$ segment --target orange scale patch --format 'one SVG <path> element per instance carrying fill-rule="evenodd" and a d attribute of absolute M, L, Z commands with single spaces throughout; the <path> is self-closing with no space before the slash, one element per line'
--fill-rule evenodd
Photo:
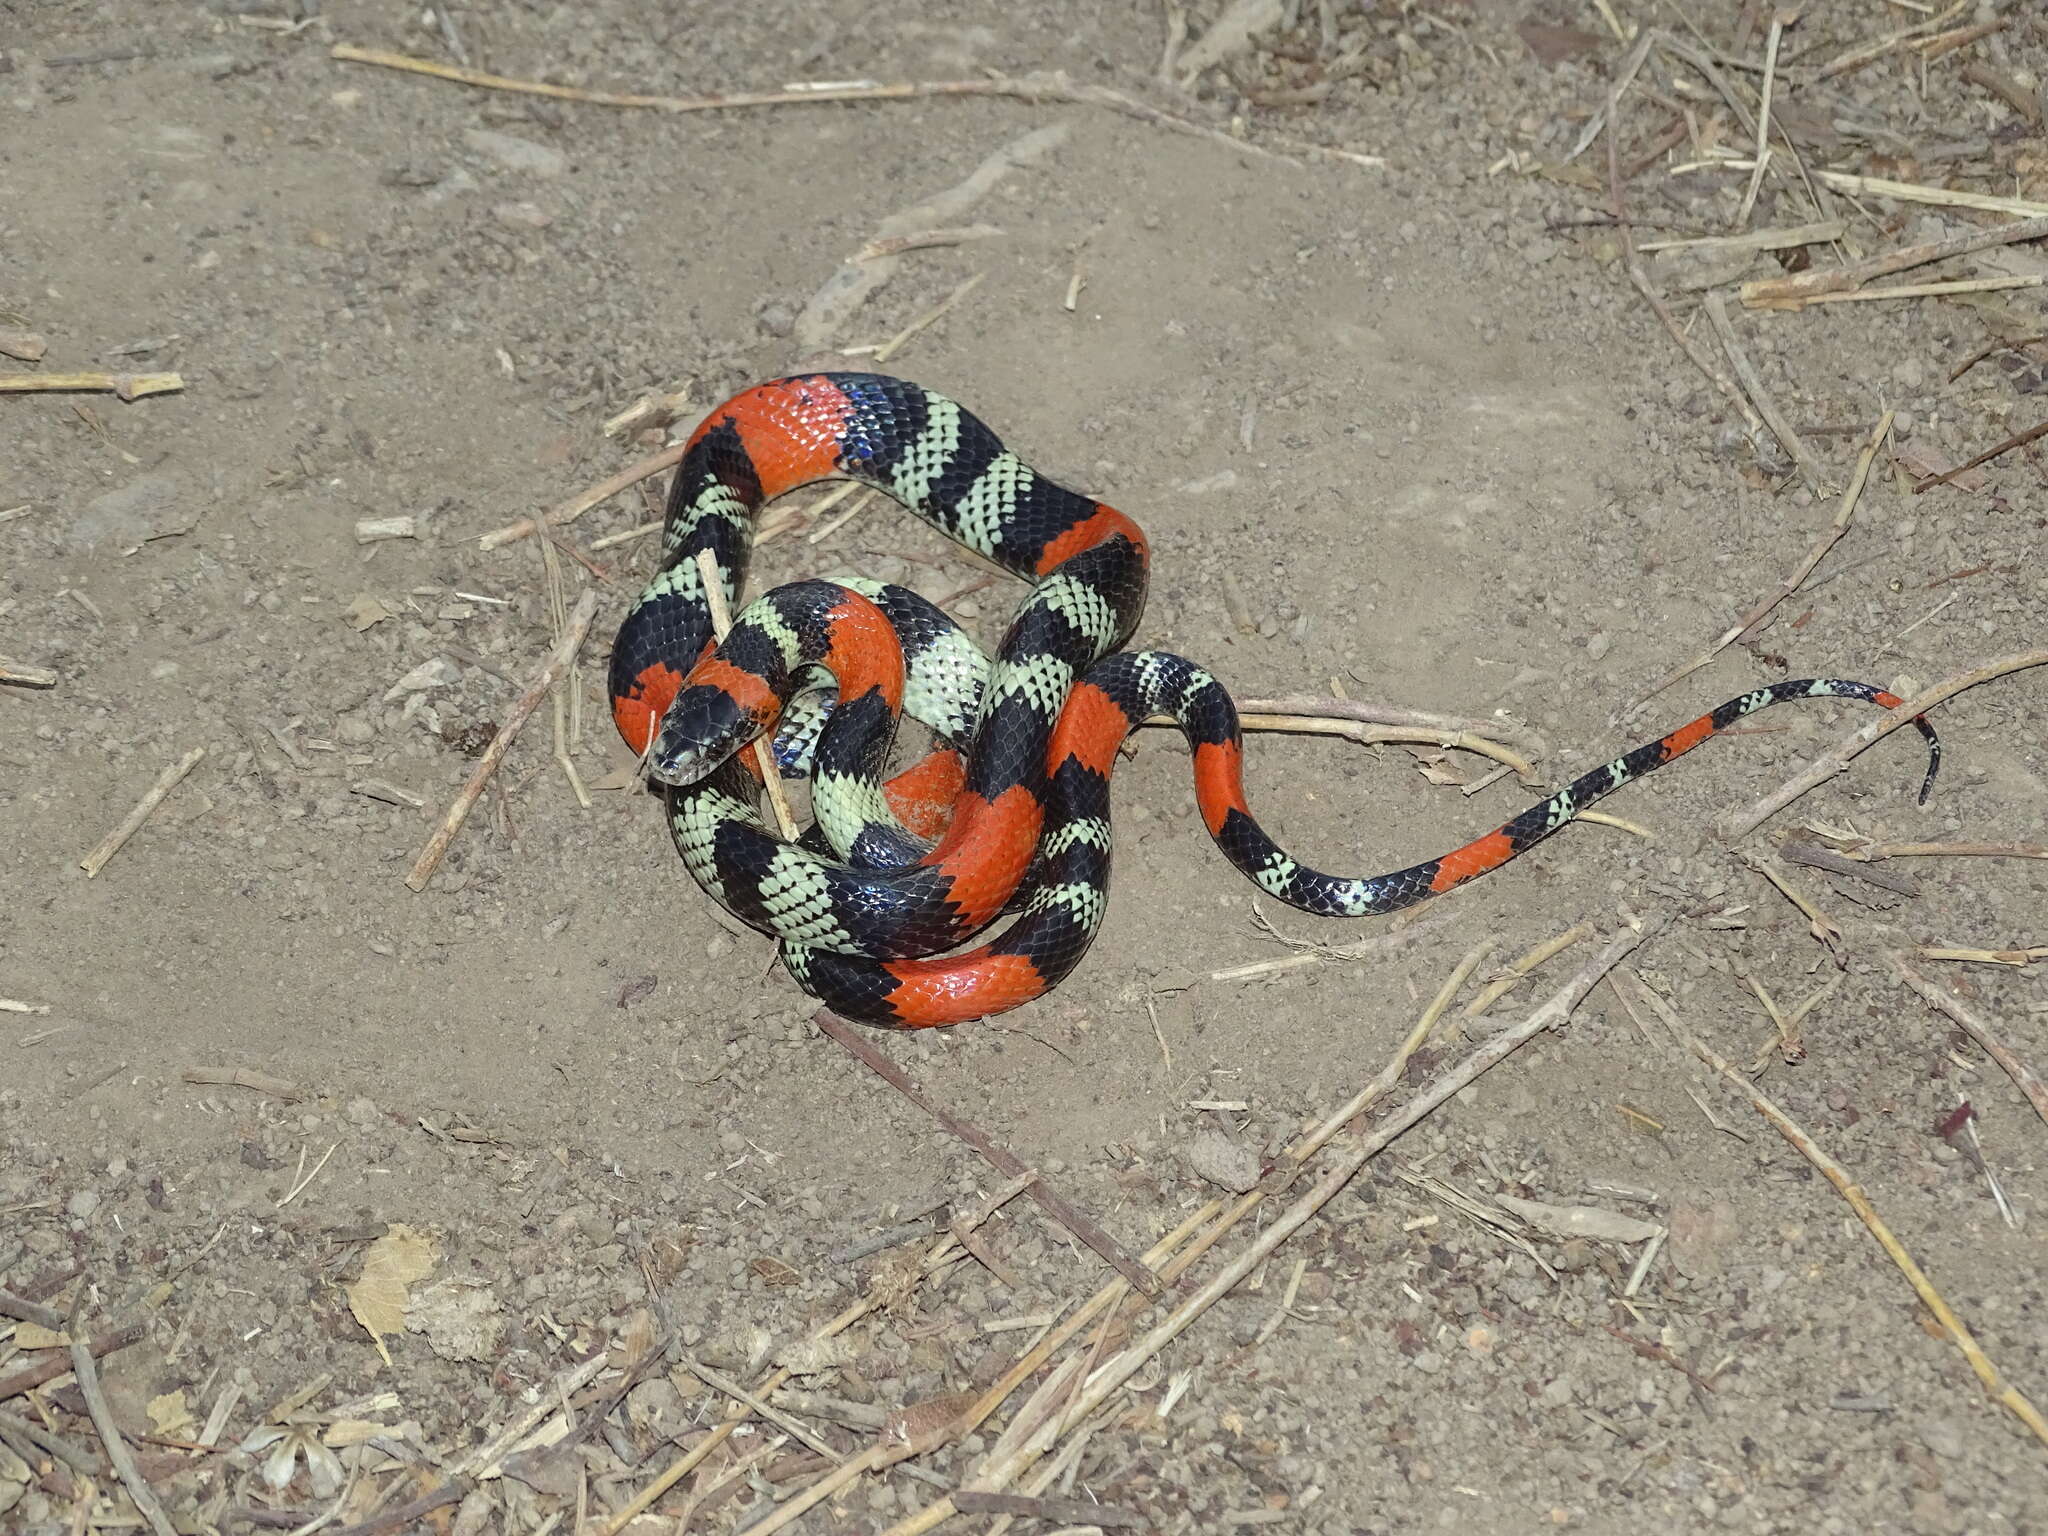
<path fill-rule="evenodd" d="M 952 959 L 897 961 L 884 968 L 899 981 L 887 1000 L 907 1027 L 920 1028 L 957 1024 L 1001 1013 L 1041 996 L 1048 984 L 1028 959 L 1020 956 L 991 954 L 985 949 Z"/>

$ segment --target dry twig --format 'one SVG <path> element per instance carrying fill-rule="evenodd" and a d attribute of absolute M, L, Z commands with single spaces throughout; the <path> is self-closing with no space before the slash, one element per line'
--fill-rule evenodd
<path fill-rule="evenodd" d="M 22 1394 L 73 1371 L 71 1359 L 53 1352 L 47 1358 L 0 1378 L 0 1402 Z M 85 1347 L 95 1356 L 103 1356 L 127 1347 L 140 1340 L 146 1330 L 142 1323 L 136 1322 L 100 1332 L 86 1341 Z"/>
<path fill-rule="evenodd" d="M 330 50 L 332 58 L 434 77 L 482 88 L 615 107 L 683 113 L 855 101 L 894 101 L 948 97 L 999 97 L 1036 103 L 1053 102 L 1100 107 L 1158 126 L 1218 143 L 1248 158 L 1293 165 L 1289 158 L 1207 125 L 1156 108 L 1105 86 L 1072 82 L 1058 76 L 915 82 L 826 84 L 795 89 L 687 97 L 599 91 L 507 77 L 386 51 L 336 43 Z M 1374 157 L 1287 140 L 1288 147 L 1323 157 L 1369 166 L 1385 163 Z"/>
<path fill-rule="evenodd" d="M 2044 1121 L 2048 1123 L 2048 1085 L 1990 1029 L 1989 1025 L 1959 1000 L 1915 970 L 1902 954 L 1894 952 L 1886 957 L 1902 982 L 1963 1029 L 1992 1057 L 2022 1091 Z"/>
<path fill-rule="evenodd" d="M 1027 1171 L 1024 1165 L 977 1127 L 953 1115 L 924 1095 L 900 1068 L 883 1055 L 851 1025 L 827 1009 L 819 1009 L 812 1022 L 952 1134 L 963 1141 L 1004 1174 L 1014 1179 Z M 1136 1262 L 1111 1236 L 1041 1180 L 1034 1180 L 1025 1190 L 1049 1215 L 1105 1259 L 1126 1280 L 1147 1295 L 1158 1294 L 1159 1280 Z"/>
<path fill-rule="evenodd" d="M 2048 1445 L 2048 1422 L 2022 1393 L 2007 1383 L 1972 1335 L 1881 1218 L 1860 1186 L 1814 1139 L 1742 1073 L 1699 1040 L 1672 1016 L 1668 1019 L 1684 1044 L 1749 1102 L 1839 1192 L 1904 1275 L 1917 1295 L 1956 1343 L 1989 1395 L 2013 1413 L 2044 1445 Z"/>
<path fill-rule="evenodd" d="M 1958 207 L 2030 218 L 2048 215 L 2048 204 L 2023 199 L 2002 197 L 1915 183 L 1910 183 L 1821 169 L 1810 173 L 1823 185 L 1855 196 L 1877 197 L 1938 206 Z M 1716 167 L 1739 171 L 1752 170 L 1755 162 L 1745 159 L 1714 160 Z"/>
<path fill-rule="evenodd" d="M 52 669 L 0 657 L 0 685 L 10 685 L 40 689 L 54 688 L 59 680 L 59 674 Z"/>
<path fill-rule="evenodd" d="M 1321 1178 L 1238 1255 L 1144 1335 L 1087 1375 L 1069 1413 L 1044 1425 L 1011 1449 L 998 1444 L 971 1478 L 971 1492 L 999 1491 L 1052 1449 L 1062 1422 L 1080 1424 L 1179 1334 L 1231 1290 L 1341 1190 L 1372 1157 L 1472 1081 L 1538 1034 L 1563 1025 L 1589 990 L 1613 967 L 1663 925 L 1658 919 L 1611 942 L 1574 977 L 1522 1021 L 1492 1038 L 1435 1078 L 1395 1114 L 1367 1132 L 1350 1136 Z M 889 1528 L 883 1536 L 919 1536 L 959 1512 L 949 1496 Z M 773 1518 L 749 1529 L 745 1536 L 765 1536 L 779 1525 Z M 914 1452 L 908 1445 L 872 1460 L 896 1459 Z M 1325 1128 L 1344 1125 L 1351 1116 L 1344 1111 L 1325 1122 Z"/>
<path fill-rule="evenodd" d="M 287 1080 L 249 1069 L 235 1068 L 188 1068 L 180 1072 L 180 1080 L 197 1085 L 217 1085 L 241 1087 L 293 1103 L 304 1096 L 297 1085 Z"/>
<path fill-rule="evenodd" d="M 1701 654 L 1657 681 L 1630 703 L 1621 718 L 1631 718 L 1647 700 L 1708 664 L 1723 648 L 1758 629 L 1779 604 L 1799 590 L 1829 551 L 1847 531 L 1874 462 L 1890 432 L 1895 411 L 1885 410 L 1857 461 L 1832 523 L 1824 530 L 1799 566 L 1746 612 Z"/>
<path fill-rule="evenodd" d="M 1741 386 L 1781 445 L 1798 466 L 1801 476 L 1816 496 L 1828 494 L 1824 470 L 1788 418 L 1765 389 L 1761 378 L 1735 334 L 1727 312 L 1725 300 L 1719 292 L 1710 291 L 1703 296 L 1703 306 Z"/>
<path fill-rule="evenodd" d="M 596 615 L 597 592 L 587 588 L 579 599 L 554 650 L 506 714 L 497 733 L 481 755 L 468 781 L 452 802 L 405 878 L 406 885 L 416 892 L 424 889 L 474 806 L 498 770 L 520 729 L 571 665 Z"/>
<path fill-rule="evenodd" d="M 532 536 L 542 529 L 567 523 L 620 492 L 678 463 L 686 450 L 686 444 L 673 444 L 632 464 L 609 479 L 578 494 L 535 518 L 525 518 L 479 536 L 479 549 L 488 551 Z"/>
<path fill-rule="evenodd" d="M 1853 859 L 1872 861 L 1895 857 L 1949 856 L 2048 859 L 2048 845 L 2038 844 L 2004 843 L 1869 842 L 1844 851 Z"/>
<path fill-rule="evenodd" d="M 1594 928 L 1589 922 L 1581 922 L 1562 933 L 1535 946 L 1513 961 L 1464 1008 L 1463 1016 L 1468 1019 L 1477 1018 L 1539 966 L 1565 949 L 1594 935 Z"/>
<path fill-rule="evenodd" d="M 1744 283 L 1738 291 L 1743 305 L 1760 308 L 1793 307 L 1818 295 L 1848 292 L 1877 277 L 1988 248 L 2048 237 L 2048 216 L 2040 216 L 1988 229 L 1973 229 L 1942 240 L 1909 246 L 1843 266 L 1815 268 L 1781 277 Z"/>
<path fill-rule="evenodd" d="M 1645 273 L 1637 254 L 1632 225 L 1622 190 L 1619 162 L 1620 100 L 1629 78 L 1625 70 L 1610 89 L 1605 113 L 1610 211 L 1621 238 L 1625 268 L 1630 280 L 1685 355 L 1739 412 L 1753 438 L 1764 430 L 1764 424 L 1744 394 L 1678 322 Z M 1645 52 L 1651 34 L 1647 28 L 1644 37 Z"/>
<path fill-rule="evenodd" d="M 156 781 L 117 827 L 79 862 L 88 878 L 94 878 L 154 812 L 170 792 L 206 754 L 205 747 L 194 747 L 176 763 L 165 768 Z"/>
<path fill-rule="evenodd" d="M 1916 495 L 1951 481 L 2015 448 L 2022 447 L 2048 434 L 2048 420 L 2013 435 L 1962 464 L 1916 483 L 1914 490 Z"/>
<path fill-rule="evenodd" d="M 111 392 L 126 402 L 152 395 L 183 390 L 185 382 L 178 373 L 135 374 L 131 373 L 75 372 L 64 373 L 0 375 L 0 393 L 59 392 Z"/>
<path fill-rule="evenodd" d="M 163 1506 L 138 1469 L 131 1452 L 111 1412 L 100 1383 L 92 1349 L 83 1339 L 73 1338 L 68 1351 L 75 1379 L 91 1420 L 119 1480 L 156 1536 L 176 1536 L 176 1530 Z"/>

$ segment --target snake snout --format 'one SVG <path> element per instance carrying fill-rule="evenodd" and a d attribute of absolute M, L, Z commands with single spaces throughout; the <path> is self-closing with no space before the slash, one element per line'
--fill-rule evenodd
<path fill-rule="evenodd" d="M 694 783 L 711 773 L 760 732 L 765 724 L 722 688 L 699 685 L 680 692 L 664 718 L 649 756 L 649 774 L 654 780 L 679 787 Z"/>

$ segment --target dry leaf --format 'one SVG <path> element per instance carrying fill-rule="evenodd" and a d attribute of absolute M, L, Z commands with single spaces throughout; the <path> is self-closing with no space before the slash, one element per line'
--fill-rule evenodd
<path fill-rule="evenodd" d="M 1433 785 L 1462 787 L 1469 781 L 1448 760 L 1442 753 L 1418 757 L 1418 769 L 1427 782 Z"/>
<path fill-rule="evenodd" d="M 782 1261 L 771 1257 L 760 1257 L 751 1262 L 750 1267 L 767 1287 L 785 1287 L 794 1285 L 801 1279 L 798 1271 Z"/>
<path fill-rule="evenodd" d="M 635 1360 L 645 1358 L 653 1347 L 657 1332 L 657 1325 L 653 1314 L 647 1307 L 636 1307 L 626 1318 L 620 1334 L 620 1348 L 624 1359 Z"/>
<path fill-rule="evenodd" d="M 146 1412 L 155 1433 L 165 1438 L 189 1439 L 196 1424 L 183 1389 L 153 1397 L 147 1404 Z"/>
<path fill-rule="evenodd" d="M 345 1289 L 352 1313 L 373 1339 L 386 1365 L 391 1361 L 382 1339 L 404 1329 L 410 1284 L 430 1273 L 439 1261 L 438 1245 L 433 1238 L 402 1224 L 392 1224 L 366 1251 L 361 1277 Z"/>
<path fill-rule="evenodd" d="M 376 624 L 392 617 L 391 611 L 376 598 L 366 593 L 356 595 L 343 616 L 351 627 L 359 632 L 366 631 Z"/>
<path fill-rule="evenodd" d="M 1564 1238 L 1587 1238 L 1620 1243 L 1644 1242 L 1662 1230 L 1657 1224 L 1598 1208 L 1583 1206 L 1563 1206 L 1495 1194 L 1494 1200 L 1504 1208 L 1545 1233 Z"/>
<path fill-rule="evenodd" d="M 909 1441 L 947 1429 L 977 1402 L 977 1393 L 959 1392 L 926 1399 L 903 1406 L 890 1413 L 884 1423 L 883 1434 L 885 1438 Z"/>

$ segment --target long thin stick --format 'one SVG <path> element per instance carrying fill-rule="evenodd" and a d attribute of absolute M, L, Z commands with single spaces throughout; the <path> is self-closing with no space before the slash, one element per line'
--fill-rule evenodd
<path fill-rule="evenodd" d="M 1949 677 L 1856 731 L 1779 788 L 1743 811 L 1729 813 L 1716 823 L 1715 834 L 1726 842 L 1738 839 L 1802 795 L 1845 770 L 1851 761 L 1875 742 L 1946 699 L 1969 688 L 2010 673 L 2048 664 L 2048 648 L 2017 653 Z"/>
<path fill-rule="evenodd" d="M 1960 1001 L 1939 987 L 1911 966 L 1903 955 L 1893 952 L 1887 957 L 1894 971 L 1906 985 L 1967 1032 L 2008 1075 L 2027 1097 L 2044 1122 L 2048 1122 L 2048 1084 L 1994 1034 L 1986 1023 Z"/>
<path fill-rule="evenodd" d="M 553 652 L 507 713 L 462 790 L 457 795 L 405 878 L 406 885 L 417 893 L 425 888 L 461 827 L 505 757 L 514 738 L 573 661 L 588 632 L 596 611 L 597 592 L 587 588 L 579 599 Z"/>
<path fill-rule="evenodd" d="M 1505 720 L 1492 720 L 1404 709 L 1363 700 L 1308 694 L 1239 699 L 1236 704 L 1242 716 L 1304 715 L 1432 732 L 1438 740 L 1447 742 L 1468 735 L 1507 743 L 1530 757 L 1540 757 L 1549 750 L 1540 734 Z"/>
<path fill-rule="evenodd" d="M 813 1015 L 814 1023 L 954 1136 L 967 1143 L 995 1168 L 1012 1178 L 1025 1173 L 1025 1165 L 974 1125 L 958 1118 L 926 1097 L 906 1075 L 845 1021 L 825 1008 Z M 1117 1241 L 1040 1178 L 1024 1191 L 1056 1220 L 1093 1249 L 1135 1287 L 1148 1295 L 1159 1294 L 1160 1280 L 1132 1259 Z"/>
<path fill-rule="evenodd" d="M 1625 73 L 1611 88 L 1607 101 L 1606 122 L 1609 204 L 1623 243 L 1624 266 L 1632 283 L 1688 359 L 1727 398 L 1743 418 L 1753 436 L 1765 426 L 1741 390 L 1681 326 L 1642 268 L 1637 252 L 1622 187 L 1619 164 L 1620 107 L 1622 90 L 1627 78 Z"/>
<path fill-rule="evenodd" d="M 2015 448 L 2024 446 L 2048 434 L 2048 420 L 2013 435 L 1962 464 L 1916 483 L 1914 490 L 1916 495 L 1951 481 Z"/>
<path fill-rule="evenodd" d="M 172 790 L 206 754 L 206 747 L 194 747 L 176 763 L 165 768 L 151 787 L 130 811 L 123 821 L 80 861 L 80 866 L 92 879 L 136 832 Z"/>
<path fill-rule="evenodd" d="M 1284 164 L 1296 163 L 1263 147 L 1154 107 L 1106 87 L 1041 76 L 1019 79 L 972 79 L 955 81 L 833 84 L 800 89 L 686 97 L 597 91 L 501 76 L 385 51 L 337 43 L 329 50 L 333 58 L 435 77 L 483 88 L 617 107 L 680 113 L 856 101 L 882 101 L 945 97 L 994 97 L 1100 106 L 1164 128 L 1209 139 L 1248 157 Z M 1375 157 L 1290 141 L 1290 147 L 1361 165 L 1383 164 Z"/>
<path fill-rule="evenodd" d="M 73 1368 L 65 1359 L 51 1352 L 50 1356 L 0 1379 L 0 1401 L 22 1394 L 64 1375 Z M 146 1329 L 139 1321 L 101 1332 L 86 1342 L 86 1348 L 95 1356 L 107 1355 L 139 1341 Z"/>
<path fill-rule="evenodd" d="M 1955 856 L 2048 859 L 2048 844 L 1992 843 L 1876 842 L 1849 848 L 1847 856 L 1859 860 L 1872 861 L 1895 857 Z"/>
<path fill-rule="evenodd" d="M 1623 713 L 1623 719 L 1633 715 L 1646 701 L 1709 663 L 1718 652 L 1762 623 L 1778 606 L 1801 587 L 1835 543 L 1846 533 L 1874 462 L 1890 432 L 1896 411 L 1886 409 L 1856 462 L 1849 484 L 1839 502 L 1835 518 L 1823 531 L 1800 565 L 1773 590 L 1749 609 L 1699 656 L 1663 677 L 1635 699 Z"/>
<path fill-rule="evenodd" d="M 1775 436 L 1799 468 L 1801 475 L 1815 495 L 1827 494 L 1824 469 L 1765 388 L 1761 378 L 1735 334 L 1727 312 L 1725 300 L 1719 292 L 1710 291 L 1703 295 L 1703 306 L 1742 387 Z"/>
<path fill-rule="evenodd" d="M 127 402 L 150 395 L 183 390 L 185 381 L 176 373 L 133 374 L 127 373 L 78 372 L 74 373 L 16 374 L 0 375 L 0 393 L 52 392 L 110 392 Z"/>
<path fill-rule="evenodd" d="M 1839 303 L 1878 302 L 1904 299 L 1935 298 L 1966 294 L 2003 291 L 2042 286 L 2045 280 L 2042 274 L 2031 274 L 1968 279 L 1947 280 L 1867 288 L 1849 292 L 1817 294 L 1790 304 L 1775 307 L 1792 308 Z"/>
<path fill-rule="evenodd" d="M 534 535 L 544 526 L 558 526 L 569 522 L 618 493 L 678 463 L 686 452 L 687 444 L 674 444 L 638 461 L 604 481 L 581 492 L 535 518 L 524 518 L 479 536 L 479 549 L 487 551 Z"/>
<path fill-rule="evenodd" d="M 1144 1335 L 1096 1371 L 1075 1402 L 1070 1420 L 1078 1423 L 1239 1282 L 1349 1183 L 1367 1161 L 1471 1082 L 1535 1036 L 1565 1023 L 1584 996 L 1610 969 L 1664 925 L 1656 919 L 1640 930 L 1621 935 L 1525 1019 L 1478 1047 L 1372 1131 L 1353 1137 L 1317 1183 L 1233 1260 Z M 1051 1448 L 1050 1425 L 1007 1455 L 985 1463 L 972 1478 L 973 1491 L 998 1491 Z M 947 1497 L 889 1528 L 883 1536 L 918 1536 L 958 1512 Z"/>
<path fill-rule="evenodd" d="M 91 1419 L 119 1479 L 156 1536 L 176 1536 L 176 1530 L 150 1485 L 143 1479 L 105 1398 L 90 1345 L 83 1339 L 73 1338 L 68 1347 L 73 1373 Z"/>
<path fill-rule="evenodd" d="M 844 1455 L 792 1417 L 768 1403 L 765 1399 L 693 1358 L 685 1358 L 681 1362 L 685 1368 L 716 1390 L 744 1405 L 767 1421 L 781 1428 L 810 1449 L 836 1463 L 845 1460 Z"/>
<path fill-rule="evenodd" d="M 1794 1121 L 1740 1071 L 1709 1048 L 1671 1015 L 1665 1016 L 1689 1049 L 1741 1094 L 1803 1156 L 1821 1172 L 1856 1213 L 1908 1281 L 1919 1298 L 1954 1340 L 1987 1392 L 2020 1419 L 2044 1444 L 2048 1446 L 2048 1423 L 2026 1397 L 2007 1382 L 1904 1247 L 1879 1216 L 1866 1195 L 1843 1168 Z"/>
<path fill-rule="evenodd" d="M 1738 230 L 1746 228 L 1770 160 L 1769 135 L 1773 93 L 1779 50 L 1786 21 L 1785 12 L 1775 10 L 1771 16 L 1762 82 L 1759 91 L 1759 104 L 1755 142 L 1755 169 L 1739 206 L 1732 228 Z"/>
<path fill-rule="evenodd" d="M 0 684 L 9 684 L 29 688 L 46 689 L 55 687 L 60 679 L 56 670 L 0 657 Z"/>
<path fill-rule="evenodd" d="M 1787 276 L 1743 283 L 1738 291 L 1743 305 L 1750 307 L 1771 307 L 1810 298 L 1818 294 L 1850 291 L 1877 277 L 1983 249 L 2048 237 L 2048 216 L 2040 216 L 1986 229 L 1974 229 L 1946 239 L 1907 246 L 1843 266 L 1811 269 Z"/>
<path fill-rule="evenodd" d="M 1811 172 L 1817 180 L 1833 189 L 1857 195 L 1888 198 L 1931 205 L 1959 207 L 2031 218 L 2048 214 L 2048 204 L 2023 199 L 2002 197 L 1822 169 Z M 1746 158 L 1712 162 L 1718 168 L 1741 171 L 1753 170 L 1754 161 Z"/>

